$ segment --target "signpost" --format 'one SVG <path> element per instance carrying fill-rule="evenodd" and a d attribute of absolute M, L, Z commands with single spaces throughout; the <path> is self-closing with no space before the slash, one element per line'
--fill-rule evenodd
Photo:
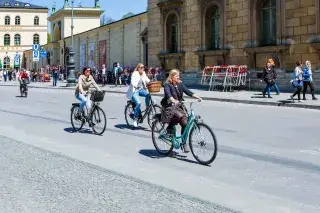
<path fill-rule="evenodd" d="M 16 54 L 14 58 L 14 68 L 20 68 L 20 55 L 18 54 Z"/>
<path fill-rule="evenodd" d="M 40 45 L 38 44 L 34 44 L 33 46 L 32 44 L 33 54 L 33 61 L 35 62 L 40 60 Z"/>

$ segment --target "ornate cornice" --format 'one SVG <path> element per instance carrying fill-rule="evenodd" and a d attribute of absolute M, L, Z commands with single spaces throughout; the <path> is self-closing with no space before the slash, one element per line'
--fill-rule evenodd
<path fill-rule="evenodd" d="M 196 51 L 195 54 L 199 56 L 223 56 L 229 54 L 230 50 L 225 49 L 223 50 L 214 50 L 200 51 Z"/>
<path fill-rule="evenodd" d="M 243 50 L 248 53 L 250 54 L 257 53 L 278 53 L 284 51 L 285 51 L 290 48 L 289 47 L 288 45 L 279 45 L 275 46 L 270 46 L 260 47 L 244 48 Z"/>
<path fill-rule="evenodd" d="M 158 0 L 157 6 L 162 9 L 166 9 L 180 7 L 183 3 L 185 1 L 181 0 Z"/>

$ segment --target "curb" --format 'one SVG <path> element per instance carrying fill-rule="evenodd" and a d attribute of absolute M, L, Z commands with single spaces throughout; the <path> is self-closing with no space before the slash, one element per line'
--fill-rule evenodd
<path fill-rule="evenodd" d="M 266 102 L 260 101 L 246 100 L 242 100 L 223 98 L 203 97 L 203 100 L 215 101 L 217 102 L 238 103 L 256 105 L 272 106 L 285 107 L 297 108 L 310 109 L 320 110 L 320 104 L 319 106 L 315 105 L 309 105 L 300 103 L 282 102 Z M 75 88 L 66 87 L 62 86 L 53 88 L 47 87 L 33 86 L 29 86 L 29 88 L 42 89 L 64 90 L 74 90 Z M 113 91 L 102 89 L 107 93 L 127 94 L 125 93 L 127 92 L 117 91 Z M 153 96 L 163 97 L 162 96 L 164 95 L 160 94 L 153 94 Z M 10 86 L 14 87 L 19 85 L 1 85 L 0 83 L 0 86 Z M 187 99 L 192 99 L 189 97 L 184 97 Z"/>

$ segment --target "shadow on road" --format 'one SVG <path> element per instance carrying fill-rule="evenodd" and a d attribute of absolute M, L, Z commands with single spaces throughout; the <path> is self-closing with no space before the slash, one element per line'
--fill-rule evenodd
<path fill-rule="evenodd" d="M 156 150 L 150 149 L 143 149 L 139 151 L 140 154 L 153 159 L 158 159 L 168 157 L 176 159 L 182 161 L 195 164 L 199 164 L 200 165 L 198 162 L 193 160 L 187 159 L 187 156 L 185 155 L 180 155 L 178 152 L 174 151 L 170 154 L 171 155 L 166 156 L 159 154 Z"/>
<path fill-rule="evenodd" d="M 286 104 L 291 104 L 296 103 L 290 99 L 286 99 L 288 100 L 280 100 L 278 106 L 282 106 Z"/>
<path fill-rule="evenodd" d="M 72 127 L 68 127 L 70 128 L 65 128 L 64 131 L 70 133 L 75 133 L 90 134 L 95 135 L 92 130 L 86 129 L 81 129 L 81 130 L 77 132 L 78 131 L 74 131 Z"/>
<path fill-rule="evenodd" d="M 140 126 L 136 127 L 129 126 L 126 124 L 118 124 L 113 126 L 118 129 L 123 129 L 121 130 L 125 129 L 134 130 L 138 130 L 149 131 L 149 132 L 151 131 L 146 128 Z"/>
<path fill-rule="evenodd" d="M 14 96 L 17 98 L 25 98 L 25 96 Z"/>

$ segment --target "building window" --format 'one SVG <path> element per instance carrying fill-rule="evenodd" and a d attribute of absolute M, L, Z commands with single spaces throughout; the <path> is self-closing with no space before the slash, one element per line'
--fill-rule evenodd
<path fill-rule="evenodd" d="M 34 18 L 34 25 L 39 25 L 39 18 L 40 17 L 36 16 Z"/>
<path fill-rule="evenodd" d="M 178 19 L 176 14 L 170 14 L 167 19 L 166 27 L 167 45 L 167 50 L 169 50 L 169 52 L 174 53 L 178 52 L 179 42 L 179 28 Z"/>
<path fill-rule="evenodd" d="M 7 16 L 5 18 L 5 25 L 10 25 L 10 18 L 11 17 Z"/>
<path fill-rule="evenodd" d="M 3 68 L 5 69 L 9 69 L 10 67 L 10 58 L 7 56 L 6 56 L 3 61 Z"/>
<path fill-rule="evenodd" d="M 10 46 L 10 42 L 11 44 L 10 39 L 10 35 L 9 34 L 5 34 L 4 37 L 4 46 Z"/>
<path fill-rule="evenodd" d="M 276 37 L 277 33 L 276 10 L 276 0 L 266 0 L 262 6 L 261 11 L 260 9 L 261 17 L 261 22 L 260 38 L 261 46 L 269 46 L 276 45 L 277 43 Z"/>
<path fill-rule="evenodd" d="M 33 44 L 39 44 L 39 35 L 38 34 L 34 34 L 33 39 Z"/>
<path fill-rule="evenodd" d="M 218 6 L 214 4 L 212 4 L 208 6 L 208 7 L 205 11 L 205 41 L 206 49 L 209 50 L 215 50 L 220 49 L 220 40 L 221 35 L 220 34 L 221 18 L 221 14 L 220 10 Z"/>
<path fill-rule="evenodd" d="M 21 45 L 21 36 L 18 34 L 17 33 L 14 37 L 14 45 L 19 46 L 17 45 Z"/>
<path fill-rule="evenodd" d="M 16 16 L 15 19 L 15 25 L 20 25 L 20 16 Z"/>

